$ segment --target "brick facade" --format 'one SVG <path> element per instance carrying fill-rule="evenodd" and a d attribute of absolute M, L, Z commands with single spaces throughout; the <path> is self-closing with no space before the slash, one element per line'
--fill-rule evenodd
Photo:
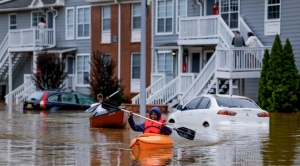
<path fill-rule="evenodd" d="M 118 42 L 105 43 L 105 44 L 101 43 L 101 26 L 102 11 L 101 13 L 102 6 L 94 6 L 91 8 L 92 34 L 91 41 L 92 39 L 92 53 L 95 51 L 99 51 L 103 53 L 110 53 L 111 57 L 117 64 L 121 63 L 120 76 L 122 81 L 121 84 L 125 87 L 124 92 L 128 103 L 131 103 L 131 98 L 139 93 L 130 93 L 131 75 L 131 53 L 137 52 L 141 52 L 141 46 L 140 42 L 131 42 L 131 16 L 132 10 L 131 12 L 132 4 L 121 4 L 121 62 L 118 62 Z M 151 11 L 150 11 L 147 18 L 146 33 L 146 79 L 146 87 L 150 85 L 151 61 Z M 118 4 L 111 4 L 111 37 L 118 36 Z M 116 68 L 115 74 L 118 75 L 118 69 Z"/>

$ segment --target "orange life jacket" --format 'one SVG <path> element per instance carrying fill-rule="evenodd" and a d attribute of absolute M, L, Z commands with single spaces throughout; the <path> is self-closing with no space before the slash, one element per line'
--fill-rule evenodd
<path fill-rule="evenodd" d="M 145 130 L 144 128 L 144 133 L 153 133 L 160 134 L 162 127 L 162 125 L 152 121 L 146 119 L 144 124 Z M 166 121 L 166 119 L 162 118 L 161 117 L 159 121 L 158 119 L 158 122 L 163 123 L 167 122 Z"/>

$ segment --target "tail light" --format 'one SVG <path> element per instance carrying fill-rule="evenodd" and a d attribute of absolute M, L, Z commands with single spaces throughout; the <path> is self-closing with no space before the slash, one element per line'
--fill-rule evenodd
<path fill-rule="evenodd" d="M 222 115 L 235 116 L 236 114 L 236 112 L 227 110 L 221 110 L 216 114 Z"/>
<path fill-rule="evenodd" d="M 260 117 L 269 117 L 269 113 L 267 112 L 260 112 L 262 113 L 258 113 L 257 116 Z"/>
<path fill-rule="evenodd" d="M 46 109 L 46 100 L 48 95 L 48 91 L 47 93 L 46 91 L 42 98 L 40 102 L 40 108 L 45 109 Z"/>

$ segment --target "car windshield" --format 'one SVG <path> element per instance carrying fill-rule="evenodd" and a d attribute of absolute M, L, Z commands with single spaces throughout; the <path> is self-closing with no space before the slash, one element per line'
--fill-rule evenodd
<path fill-rule="evenodd" d="M 40 100 L 45 92 L 39 91 L 37 91 L 33 93 L 27 98 L 29 99 L 33 100 L 31 99 Z"/>
<path fill-rule="evenodd" d="M 216 99 L 218 106 L 223 107 L 231 107 L 248 108 L 259 108 L 253 101 L 246 98 L 231 98 L 217 97 Z"/>

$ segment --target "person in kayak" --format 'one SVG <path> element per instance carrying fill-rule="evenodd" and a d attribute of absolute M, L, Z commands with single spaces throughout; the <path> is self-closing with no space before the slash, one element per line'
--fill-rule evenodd
<path fill-rule="evenodd" d="M 154 122 L 150 120 L 146 119 L 144 123 L 140 124 L 135 124 L 135 122 L 133 118 L 133 114 L 131 110 L 129 113 L 129 117 L 128 121 L 131 128 L 135 131 L 141 131 L 144 133 L 154 133 L 158 134 L 169 135 L 172 133 L 172 129 L 169 128 L 165 126 L 166 119 L 161 117 L 161 113 L 160 108 L 156 107 L 152 107 L 149 113 L 149 118 L 156 121 L 160 122 L 161 124 Z"/>
<path fill-rule="evenodd" d="M 103 108 L 102 109 L 103 96 L 102 94 L 99 94 L 98 93 L 97 98 L 98 103 L 95 103 L 90 106 L 91 107 L 92 107 L 100 103 L 100 104 L 94 112 L 93 116 L 97 116 L 107 113 L 107 110 Z M 106 97 L 105 100 L 109 100 L 109 97 Z"/>

